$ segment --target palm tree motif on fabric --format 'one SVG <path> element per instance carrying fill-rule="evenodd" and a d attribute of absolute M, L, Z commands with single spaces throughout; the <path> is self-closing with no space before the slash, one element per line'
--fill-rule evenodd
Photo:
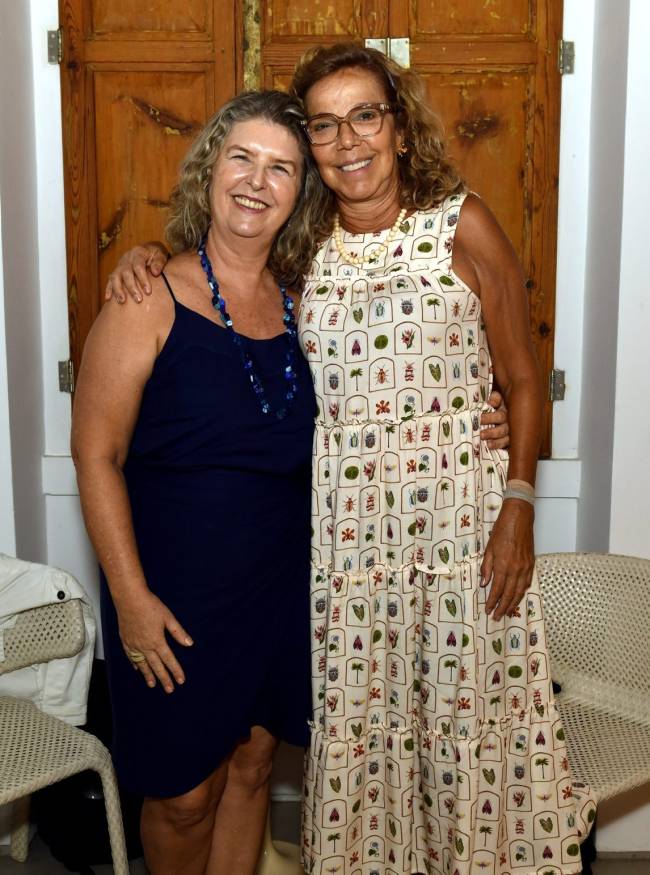
<path fill-rule="evenodd" d="M 333 833 L 328 836 L 328 841 L 332 843 L 332 851 L 335 852 L 336 850 L 336 842 L 340 840 L 342 834 L 338 833 Z"/>
<path fill-rule="evenodd" d="M 360 367 L 352 369 L 350 373 L 350 377 L 355 379 L 355 391 L 358 391 L 358 380 L 363 374 L 363 369 Z"/>
<path fill-rule="evenodd" d="M 545 775 L 544 770 L 549 764 L 548 757 L 537 757 L 535 760 L 535 766 L 540 767 L 542 774 L 542 779 L 545 779 Z"/>
<path fill-rule="evenodd" d="M 364 671 L 364 663 L 354 662 L 351 665 L 351 669 L 355 674 L 355 678 L 357 685 L 359 682 L 359 673 Z"/>
<path fill-rule="evenodd" d="M 458 661 L 455 659 L 448 659 L 444 661 L 444 668 L 450 669 L 450 682 L 453 681 L 453 673 L 455 669 L 456 669 L 458 665 Z"/>
<path fill-rule="evenodd" d="M 492 827 L 485 825 L 480 827 L 479 832 L 481 834 L 484 836 L 484 847 L 486 844 L 488 835 L 491 835 L 493 831 Z"/>
<path fill-rule="evenodd" d="M 434 319 L 437 319 L 437 309 L 441 304 L 441 300 L 437 297 L 427 298 L 427 305 L 433 307 L 434 311 Z"/>

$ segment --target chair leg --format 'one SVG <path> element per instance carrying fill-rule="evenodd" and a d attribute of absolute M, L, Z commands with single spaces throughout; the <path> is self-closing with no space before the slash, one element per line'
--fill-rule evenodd
<path fill-rule="evenodd" d="M 114 875 L 129 875 L 129 867 L 118 790 L 112 766 L 108 766 L 102 769 L 98 769 L 102 782 L 106 813 L 112 856 Z"/>
<path fill-rule="evenodd" d="M 11 815 L 11 827 L 10 854 L 11 858 L 18 862 L 25 862 L 28 854 L 29 838 L 29 828 L 30 796 L 27 795 L 13 801 Z"/>

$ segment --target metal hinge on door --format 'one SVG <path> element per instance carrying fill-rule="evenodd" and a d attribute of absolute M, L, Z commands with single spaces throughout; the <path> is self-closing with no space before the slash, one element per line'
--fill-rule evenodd
<path fill-rule="evenodd" d="M 558 46 L 558 64 L 559 72 L 564 75 L 574 73 L 575 57 L 575 43 L 571 41 L 560 40 Z"/>
<path fill-rule="evenodd" d="M 61 64 L 63 57 L 63 35 L 62 28 L 55 30 L 49 30 L 47 33 L 48 57 L 48 63 L 53 64 Z"/>
<path fill-rule="evenodd" d="M 370 39 L 365 39 L 365 46 L 369 48 L 374 48 L 390 58 L 403 67 L 408 68 L 410 65 L 410 41 L 408 37 L 406 38 L 392 38 Z"/>
<path fill-rule="evenodd" d="M 565 396 L 565 371 L 558 369 L 551 369 L 549 376 L 549 399 L 551 402 L 564 400 Z"/>
<path fill-rule="evenodd" d="M 58 361 L 59 391 L 72 394 L 75 388 L 74 367 L 72 360 L 68 359 L 63 361 Z"/>

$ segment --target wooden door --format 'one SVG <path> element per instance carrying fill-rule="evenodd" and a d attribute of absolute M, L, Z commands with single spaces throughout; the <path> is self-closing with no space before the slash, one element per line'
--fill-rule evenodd
<path fill-rule="evenodd" d="M 74 365 L 77 369 L 85 337 L 100 307 L 107 276 L 122 252 L 140 241 L 163 238 L 168 197 L 177 175 L 178 165 L 198 130 L 212 113 L 236 91 L 235 5 L 221 0 L 147 0 L 147 4 L 124 0 L 60 0 L 60 21 L 63 31 L 62 90 L 66 207 L 66 227 L 71 347 Z"/>
<path fill-rule="evenodd" d="M 471 188 L 484 198 L 509 236 L 522 264 L 530 301 L 531 329 L 541 369 L 545 377 L 553 366 L 553 327 L 554 323 L 560 104 L 560 75 L 556 59 L 562 24 L 562 3 L 557 0 L 447 0 L 443 3 L 430 0 L 392 0 L 390 11 L 390 37 L 410 37 L 410 63 L 425 79 L 429 100 L 442 119 L 449 147 Z M 542 458 L 551 453 L 551 402 L 546 402 Z"/>
<path fill-rule="evenodd" d="M 287 87 L 297 60 L 308 46 L 346 40 L 410 37 L 410 64 L 424 76 L 431 103 L 443 120 L 451 150 L 471 186 L 489 204 L 508 233 L 523 264 L 530 297 L 532 331 L 542 371 L 547 376 L 553 362 L 560 75 L 555 64 L 562 17 L 561 0 L 329 0 L 149 0 L 145 5 L 126 0 L 60 0 L 65 43 L 62 70 L 69 295 L 73 359 L 77 365 L 85 336 L 99 308 L 106 276 L 122 252 L 138 241 L 162 238 L 166 204 L 182 156 L 204 120 L 240 87 Z M 551 404 L 546 403 L 543 456 L 550 456 Z"/>
<path fill-rule="evenodd" d="M 325 4 L 317 0 L 244 0 L 248 10 L 254 9 L 253 16 L 243 16 L 248 51 L 245 57 L 245 84 L 249 87 L 285 88 L 291 79 L 295 64 L 306 48 L 316 45 L 327 45 L 340 41 L 362 41 L 367 38 L 380 38 L 388 35 L 390 0 L 334 0 Z M 260 27 L 256 28 L 254 22 L 256 16 L 260 22 Z"/>
<path fill-rule="evenodd" d="M 562 20 L 561 0 L 383 0 L 339 0 L 325 5 L 315 0 L 247 0 L 247 9 L 257 8 L 259 25 L 254 23 L 255 15 L 242 19 L 247 33 L 246 81 L 249 86 L 286 87 L 297 59 L 306 47 L 345 39 L 410 38 L 410 65 L 425 78 L 430 103 L 441 117 L 452 154 L 471 187 L 484 198 L 508 234 L 523 265 L 530 302 L 532 335 L 544 377 L 553 366 L 558 155 L 560 110 L 560 77 L 556 60 Z M 546 404 L 542 458 L 551 455 L 551 403 Z"/>

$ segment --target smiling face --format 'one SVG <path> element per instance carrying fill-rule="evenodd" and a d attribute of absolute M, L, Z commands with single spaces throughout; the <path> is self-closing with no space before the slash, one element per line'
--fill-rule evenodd
<path fill-rule="evenodd" d="M 384 202 L 399 192 L 399 174 L 396 151 L 402 140 L 393 114 L 387 113 L 379 134 L 368 137 L 359 137 L 346 123 L 340 126 L 338 138 L 331 144 L 312 147 L 312 152 L 323 180 L 342 203 Z M 310 88 L 305 97 L 306 110 L 309 117 L 323 113 L 329 113 L 343 117 L 354 107 L 367 103 L 384 103 L 390 99 L 377 77 L 368 71 L 357 67 L 342 69 L 320 80 Z"/>
<path fill-rule="evenodd" d="M 270 245 L 294 209 L 301 188 L 303 161 L 299 145 L 294 135 L 286 128 L 261 117 L 236 123 L 225 140 L 213 168 L 210 192 L 211 222 L 216 230 L 232 238 L 256 238 L 262 243 Z"/>

